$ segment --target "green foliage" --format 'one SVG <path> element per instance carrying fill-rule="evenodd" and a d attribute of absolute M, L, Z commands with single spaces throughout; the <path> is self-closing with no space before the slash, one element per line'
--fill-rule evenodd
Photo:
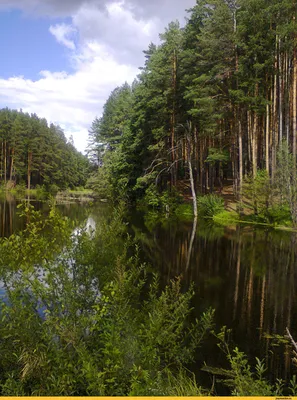
<path fill-rule="evenodd" d="M 288 205 L 290 212 L 294 227 L 297 223 L 297 178 L 296 163 L 293 159 L 293 156 L 290 152 L 288 143 L 284 140 L 280 145 L 277 155 L 277 169 L 275 181 L 275 186 L 276 194 L 278 197 L 278 203 L 282 206 L 286 208 Z"/>
<path fill-rule="evenodd" d="M 26 185 L 24 183 L 20 183 L 14 187 L 11 191 L 11 192 L 16 194 L 18 196 L 23 196 L 26 192 Z"/>
<path fill-rule="evenodd" d="M 253 372 L 251 367 L 245 354 L 236 347 L 231 351 L 228 342 L 228 336 L 230 335 L 231 331 L 223 327 L 220 333 L 216 335 L 216 336 L 219 341 L 218 345 L 221 350 L 225 353 L 230 365 L 230 369 L 213 368 L 205 366 L 203 369 L 215 375 L 219 375 L 224 377 L 224 384 L 230 388 L 232 396 L 271 396 L 276 395 L 273 387 L 266 380 L 264 376 L 267 370 L 264 361 L 256 357 L 256 362 L 255 371 Z"/>
<path fill-rule="evenodd" d="M 148 276 L 146 266 L 140 263 L 137 250 L 129 239 L 120 247 L 119 241 L 125 233 L 125 225 L 122 220 L 123 206 L 116 210 L 111 220 L 104 222 L 97 231 L 90 234 L 83 230 L 74 234 L 69 241 L 67 223 L 52 209 L 46 222 L 34 209 L 23 206 L 23 215 L 30 218 L 26 231 L 1 242 L 2 259 L 7 272 L 4 277 L 6 296 L 1 303 L 0 328 L 1 341 L 0 345 L 1 395 L 57 395 L 62 396 L 113 395 L 199 395 L 202 391 L 195 379 L 185 368 L 194 358 L 195 352 L 213 324 L 213 310 L 206 311 L 200 319 L 190 323 L 193 288 L 186 292 L 182 291 L 180 279 L 173 280 L 164 290 L 160 291 L 158 275 Z M 63 248 L 62 254 L 49 256 L 49 245 L 52 249 L 56 239 Z M 14 256 L 22 249 L 22 260 L 14 262 L 11 252 Z M 43 236 L 42 232 L 52 238 L 50 242 Z M 10 251 L 2 252 L 8 246 Z M 64 242 L 58 234 L 63 234 Z M 134 250 L 134 256 L 128 256 Z"/>
<path fill-rule="evenodd" d="M 272 207 L 268 208 L 267 213 L 267 218 L 269 222 L 274 224 L 277 225 L 292 226 L 291 212 L 289 207 L 284 205 L 273 205 Z"/>
<path fill-rule="evenodd" d="M 156 211 L 158 210 L 162 213 L 169 214 L 176 214 L 177 208 L 181 205 L 183 201 L 182 197 L 174 187 L 170 190 L 166 190 L 160 193 L 156 185 L 151 184 L 145 191 L 145 196 L 138 203 L 138 208 L 145 210 L 152 209 Z"/>
<path fill-rule="evenodd" d="M 291 154 L 287 142 L 283 141 L 280 145 L 277 154 L 277 163 L 274 181 L 272 184 L 267 172 L 263 170 L 258 171 L 255 179 L 251 176 L 246 179 L 243 186 L 243 196 L 248 202 L 244 205 L 253 209 L 257 221 L 277 225 L 290 226 L 294 224 L 297 207 L 297 185 L 296 172 Z"/>
<path fill-rule="evenodd" d="M 41 213 L 35 210 L 34 207 L 24 202 L 18 206 L 20 210 L 19 215 L 26 220 L 26 228 L 18 234 L 13 234 L 8 238 L 0 238 L 0 246 L 2 256 L 0 262 L 0 267 L 3 273 L 8 272 L 11 270 L 16 271 L 31 268 L 36 264 L 42 265 L 45 260 L 49 260 L 56 256 L 67 243 L 68 243 L 73 225 L 65 218 L 60 215 L 56 208 L 53 207 L 46 218 L 42 218 Z M 9 265 L 9 271 L 7 268 Z"/>
<path fill-rule="evenodd" d="M 228 151 L 214 148 L 209 148 L 208 151 L 208 155 L 205 161 L 213 165 L 217 162 L 225 163 L 229 161 L 230 160 L 230 156 Z"/>
<path fill-rule="evenodd" d="M 220 225 L 227 226 L 235 224 L 239 222 L 240 218 L 240 217 L 236 212 L 232 212 L 224 210 L 224 211 L 218 213 L 213 216 L 213 221 L 216 223 Z"/>
<path fill-rule="evenodd" d="M 219 348 L 225 353 L 230 365 L 230 369 L 214 368 L 206 366 L 202 369 L 215 375 L 222 376 L 224 384 L 229 387 L 233 396 L 274 396 L 295 395 L 297 388 L 295 374 L 286 386 L 285 383 L 282 379 L 276 379 L 275 383 L 270 383 L 266 377 L 267 368 L 264 360 L 260 360 L 257 356 L 255 359 L 255 365 L 253 368 L 249 362 L 247 356 L 236 347 L 230 351 L 229 338 L 231 331 L 223 327 L 219 333 L 215 335 L 219 342 L 218 343 Z M 282 343 L 288 344 L 288 340 L 279 335 L 266 335 L 267 338 L 275 340 L 277 344 Z"/>
<path fill-rule="evenodd" d="M 161 204 L 161 200 L 160 195 L 155 185 L 151 185 L 146 189 L 144 199 L 143 197 L 143 202 L 145 205 L 154 209 L 154 208 L 158 208 Z"/>
<path fill-rule="evenodd" d="M 175 211 L 175 216 L 176 214 L 179 218 L 180 217 L 187 219 L 192 220 L 193 216 L 193 208 L 192 204 L 183 203 L 178 205 Z"/>
<path fill-rule="evenodd" d="M 211 195 L 207 195 L 199 197 L 198 197 L 197 201 L 198 209 L 198 215 L 200 215 L 203 217 L 213 217 L 218 214 L 224 211 L 224 202 L 223 198 L 217 195 L 209 194 Z"/>
<path fill-rule="evenodd" d="M 256 178 L 251 176 L 247 177 L 243 185 L 243 193 L 244 197 L 250 201 L 249 205 L 254 211 L 255 215 L 264 216 L 265 218 L 267 208 L 269 207 L 271 203 L 272 193 L 272 189 L 269 176 L 265 170 L 261 170 L 257 172 Z"/>
<path fill-rule="evenodd" d="M 67 140 L 61 128 L 52 124 L 49 126 L 45 119 L 38 118 L 36 114 L 29 114 L 6 108 L 0 110 L 0 132 L 1 154 L 2 165 L 1 169 L 0 180 L 5 185 L 8 190 L 19 190 L 26 185 L 29 188 L 43 185 L 50 191 L 52 184 L 62 189 L 69 187 L 73 187 L 85 184 L 89 168 L 89 162 L 87 158 L 77 151 L 73 144 L 73 140 Z M 12 188 L 17 184 L 16 189 Z"/>
<path fill-rule="evenodd" d="M 174 187 L 169 191 L 170 190 L 165 191 L 162 193 L 160 198 L 162 209 L 167 213 L 171 213 L 171 214 L 175 213 L 175 212 L 177 208 L 182 202 L 183 201 L 182 197 Z"/>
<path fill-rule="evenodd" d="M 233 389 L 231 394 L 238 396 L 273 396 L 273 389 L 268 382 L 263 379 L 263 375 L 266 370 L 264 362 L 256 358 L 256 372 L 254 373 L 252 372 L 246 356 L 236 348 L 235 348 L 232 354 L 228 354 L 228 359 L 230 363 L 231 369 L 231 377 L 224 382 Z"/>

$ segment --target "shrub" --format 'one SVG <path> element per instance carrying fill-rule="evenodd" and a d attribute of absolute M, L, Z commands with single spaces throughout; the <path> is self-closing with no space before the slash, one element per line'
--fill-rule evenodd
<path fill-rule="evenodd" d="M 169 212 L 171 213 L 175 211 L 178 206 L 178 205 L 182 203 L 182 197 L 179 193 L 176 188 L 173 187 L 170 191 L 168 190 L 163 192 L 161 196 L 161 205 L 164 211 Z"/>
<path fill-rule="evenodd" d="M 160 195 L 155 185 L 152 184 L 146 189 L 145 194 L 143 201 L 146 206 L 153 208 L 157 208 L 159 207 L 161 203 L 160 199 Z"/>
<path fill-rule="evenodd" d="M 203 217 L 212 217 L 218 214 L 223 211 L 224 211 L 224 200 L 220 196 L 211 194 L 201 197 L 200 196 L 197 200 L 198 206 L 198 214 L 202 216 Z"/>
<path fill-rule="evenodd" d="M 246 199 L 250 201 L 250 205 L 253 209 L 255 215 L 265 215 L 267 208 L 271 204 L 272 198 L 272 189 L 269 176 L 266 170 L 259 170 L 254 178 L 252 175 L 246 177 L 243 183 L 243 194 Z"/>
<path fill-rule="evenodd" d="M 25 183 L 18 183 L 20 184 L 16 185 L 14 189 L 17 195 L 18 194 L 22 195 L 24 194 L 26 190 L 26 186 Z"/>
<path fill-rule="evenodd" d="M 129 239 L 122 250 L 116 245 L 126 226 L 121 221 L 122 210 L 117 210 L 109 224 L 99 228 L 94 236 L 89 236 L 85 230 L 72 236 L 60 256 L 48 260 L 47 253 L 53 246 L 52 242 L 40 240 L 37 235 L 43 225 L 40 214 L 29 208 L 23 211 L 30 214 L 31 220 L 27 234 L 10 237 L 5 268 L 13 258 L 11 249 L 22 248 L 24 252 L 22 260 L 39 250 L 41 258 L 46 257 L 43 267 L 44 274 L 41 282 L 38 259 L 29 258 L 17 275 L 9 274 L 6 281 L 11 289 L 7 293 L 7 301 L 1 301 L 0 335 L 2 339 L 0 345 L 0 368 L 3 373 L 0 378 L 0 395 L 112 396 L 143 395 L 192 395 L 202 393 L 193 376 L 185 367 L 194 361 L 197 348 L 201 346 L 203 339 L 213 327 L 213 311 L 209 310 L 193 322 L 191 305 L 194 293 L 192 286 L 189 291 L 183 292 L 180 279 L 175 279 L 161 292 L 157 274 L 148 276 L 146 265 L 140 264 L 137 247 L 133 256 L 127 256 L 133 249 Z M 68 236 L 68 229 L 64 232 L 66 222 L 51 209 L 51 222 L 55 231 L 56 227 Z M 3 248 L 7 247 L 7 241 L 2 241 Z"/>
<path fill-rule="evenodd" d="M 239 222 L 239 215 L 235 212 L 230 212 L 225 210 L 213 216 L 213 219 L 215 223 L 226 226 Z"/>
<path fill-rule="evenodd" d="M 289 207 L 284 205 L 276 205 L 272 207 L 270 207 L 267 211 L 267 216 L 268 220 L 270 223 L 274 223 L 278 225 L 291 225 L 292 223 L 291 212 Z"/>

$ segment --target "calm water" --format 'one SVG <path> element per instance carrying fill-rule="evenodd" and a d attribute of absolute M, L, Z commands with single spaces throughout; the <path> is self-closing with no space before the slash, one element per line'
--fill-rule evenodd
<path fill-rule="evenodd" d="M 292 233 L 261 229 L 241 228 L 228 229 L 198 222 L 197 232 L 189 255 L 192 224 L 171 223 L 151 229 L 140 222 L 141 218 L 135 219 L 132 224 L 135 234 L 143 244 L 147 256 L 154 267 L 160 270 L 165 282 L 180 275 L 187 286 L 194 281 L 196 294 L 194 305 L 197 314 L 209 307 L 216 309 L 216 320 L 218 328 L 225 325 L 233 330 L 231 340 L 254 361 L 256 356 L 267 361 L 271 380 L 277 377 L 288 379 L 292 373 L 291 368 L 291 354 L 287 346 L 280 346 L 274 335 L 284 335 L 287 326 L 297 339 L 297 235 Z M 208 345 L 201 357 L 211 365 L 223 365 L 225 357 L 216 346 Z"/>
<path fill-rule="evenodd" d="M 165 221 L 156 225 L 151 219 L 135 213 L 131 215 L 129 229 L 141 244 L 143 251 L 142 257 L 150 263 L 152 269 L 159 271 L 163 285 L 179 275 L 186 288 L 194 281 L 196 294 L 193 304 L 197 316 L 208 307 L 213 307 L 216 311 L 216 322 L 218 327 L 225 325 L 232 330 L 232 339 L 241 350 L 247 353 L 252 361 L 255 357 L 266 358 L 271 378 L 280 377 L 288 379 L 291 374 L 290 352 L 283 346 L 279 346 L 273 335 L 284 335 L 286 326 L 297 339 L 297 236 L 290 233 L 259 229 L 241 228 L 229 229 L 198 223 L 195 237 L 192 236 L 192 223 L 179 223 L 175 221 Z M 108 214 L 108 206 L 101 204 L 90 210 L 86 206 L 77 204 L 58 205 L 63 214 L 78 222 L 93 226 Z M 25 222 L 17 214 L 17 203 L 12 197 L 0 202 L 0 236 L 7 236 L 24 227 Z M 203 348 L 197 357 L 205 360 L 212 366 L 224 365 L 225 356 L 211 340 Z M 46 212 L 48 205 L 36 202 L 36 208 Z M 208 379 L 207 373 L 204 379 Z"/>

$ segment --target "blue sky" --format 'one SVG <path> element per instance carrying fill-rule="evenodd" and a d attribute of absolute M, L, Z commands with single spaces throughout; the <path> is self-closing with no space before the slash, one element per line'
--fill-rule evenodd
<path fill-rule="evenodd" d="M 23 75 L 30 79 L 38 79 L 40 70 L 66 70 L 70 71 L 70 64 L 64 49 L 55 39 L 53 35 L 49 32 L 49 26 L 53 23 L 59 23 L 62 19 L 51 19 L 44 17 L 37 18 L 33 16 L 23 14 L 20 10 L 14 10 L 12 11 L 0 12 L 0 52 L 1 56 L 0 71 L 0 76 L 6 79 L 12 76 Z M 68 22 L 66 18 L 63 22 Z"/>
<path fill-rule="evenodd" d="M 48 121 L 61 125 L 67 137 L 73 136 L 75 145 L 80 151 L 84 151 L 87 144 L 88 130 L 95 117 L 101 115 L 103 106 L 110 93 L 116 86 L 133 81 L 144 61 L 142 50 L 146 49 L 151 41 L 158 42 L 158 35 L 171 20 L 183 20 L 186 14 L 184 10 L 194 5 L 196 0 L 33 0 L 0 0 L 0 106 L 19 109 L 45 117 Z"/>

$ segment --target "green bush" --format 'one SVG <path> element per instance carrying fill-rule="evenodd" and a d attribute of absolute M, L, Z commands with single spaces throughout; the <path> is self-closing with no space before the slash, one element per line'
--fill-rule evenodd
<path fill-rule="evenodd" d="M 127 256 L 133 250 L 131 240 L 127 240 L 123 248 L 118 247 L 118 240 L 126 226 L 121 220 L 122 210 L 117 210 L 109 224 L 100 227 L 92 237 L 84 230 L 74 235 L 68 242 L 68 226 L 65 220 L 60 218 L 53 208 L 50 213 L 49 224 L 53 224 L 52 231 L 63 231 L 66 240 L 63 254 L 53 259 L 48 259 L 47 252 L 52 249 L 53 241 L 44 240 L 36 234 L 41 232 L 44 222 L 39 220 L 42 215 L 25 206 L 24 212 L 30 214 L 30 225 L 27 232 L 10 237 L 8 241 L 0 241 L 0 250 L 7 249 L 2 262 L 6 269 L 15 261 L 11 249 L 22 249 L 23 253 L 19 261 L 23 266 L 16 275 L 8 274 L 6 282 L 11 289 L 7 293 L 7 300 L 1 302 L 0 334 L 2 339 L 0 345 L 0 395 L 95 396 L 117 396 L 197 395 L 202 393 L 193 375 L 185 368 L 195 360 L 196 350 L 213 326 L 213 311 L 209 310 L 193 321 L 191 304 L 194 292 L 192 287 L 189 291 L 183 292 L 180 279 L 175 279 L 161 292 L 157 274 L 148 276 L 146 265 L 140 264 L 137 247 L 132 257 Z M 42 264 L 44 273 L 41 282 L 38 258 L 32 258 L 38 250 L 40 259 L 46 258 Z M 52 239 L 56 238 L 56 234 L 51 234 Z M 63 241 L 56 240 L 61 246 Z"/>
<path fill-rule="evenodd" d="M 267 216 L 268 222 L 273 223 L 277 225 L 292 225 L 292 221 L 290 208 L 288 206 L 280 205 L 274 205 L 276 206 L 270 207 L 267 211 Z"/>
<path fill-rule="evenodd" d="M 184 203 L 183 204 L 179 204 L 175 210 L 175 215 L 179 216 L 177 217 L 182 217 L 183 219 L 187 219 L 192 220 L 193 216 L 193 206 L 192 204 Z"/>
<path fill-rule="evenodd" d="M 215 223 L 226 226 L 234 224 L 239 222 L 240 217 L 239 216 L 236 212 L 230 212 L 225 210 L 221 212 L 220 212 L 213 216 L 213 219 Z"/>
<path fill-rule="evenodd" d="M 254 178 L 252 175 L 245 178 L 243 185 L 243 194 L 244 198 L 248 200 L 249 204 L 248 204 L 253 210 L 255 215 L 265 216 L 268 207 L 272 201 L 272 189 L 269 176 L 266 170 L 259 170 Z"/>
<path fill-rule="evenodd" d="M 167 190 L 162 193 L 161 196 L 160 201 L 161 199 L 161 205 L 164 211 L 167 212 L 172 213 L 177 209 L 178 205 L 182 203 L 182 197 L 179 193 L 176 188 L 173 187 L 171 190 Z"/>
<path fill-rule="evenodd" d="M 157 189 L 156 185 L 152 184 L 146 189 L 144 199 L 143 197 L 143 202 L 146 206 L 150 208 L 155 208 L 153 209 L 160 207 L 161 203 L 160 195 Z"/>
<path fill-rule="evenodd" d="M 198 211 L 198 215 L 211 218 L 216 215 L 224 211 L 224 202 L 223 198 L 217 195 L 209 194 L 211 195 L 206 195 L 202 197 L 198 197 L 197 201 Z"/>
<path fill-rule="evenodd" d="M 26 186 L 25 183 L 19 183 L 18 186 L 17 184 L 13 190 L 18 195 L 22 195 L 24 194 L 26 190 Z"/>
<path fill-rule="evenodd" d="M 56 195 L 58 193 L 59 189 L 59 187 L 55 184 L 51 184 L 48 188 L 48 193 L 52 195 Z"/>
<path fill-rule="evenodd" d="M 170 189 L 172 190 L 167 190 L 160 193 L 157 188 L 156 185 L 152 184 L 146 189 L 144 199 L 140 200 L 138 204 L 141 208 L 145 209 L 147 208 L 151 208 L 155 210 L 157 209 L 163 212 L 173 214 L 177 208 L 182 202 L 182 197 L 175 188 Z"/>

